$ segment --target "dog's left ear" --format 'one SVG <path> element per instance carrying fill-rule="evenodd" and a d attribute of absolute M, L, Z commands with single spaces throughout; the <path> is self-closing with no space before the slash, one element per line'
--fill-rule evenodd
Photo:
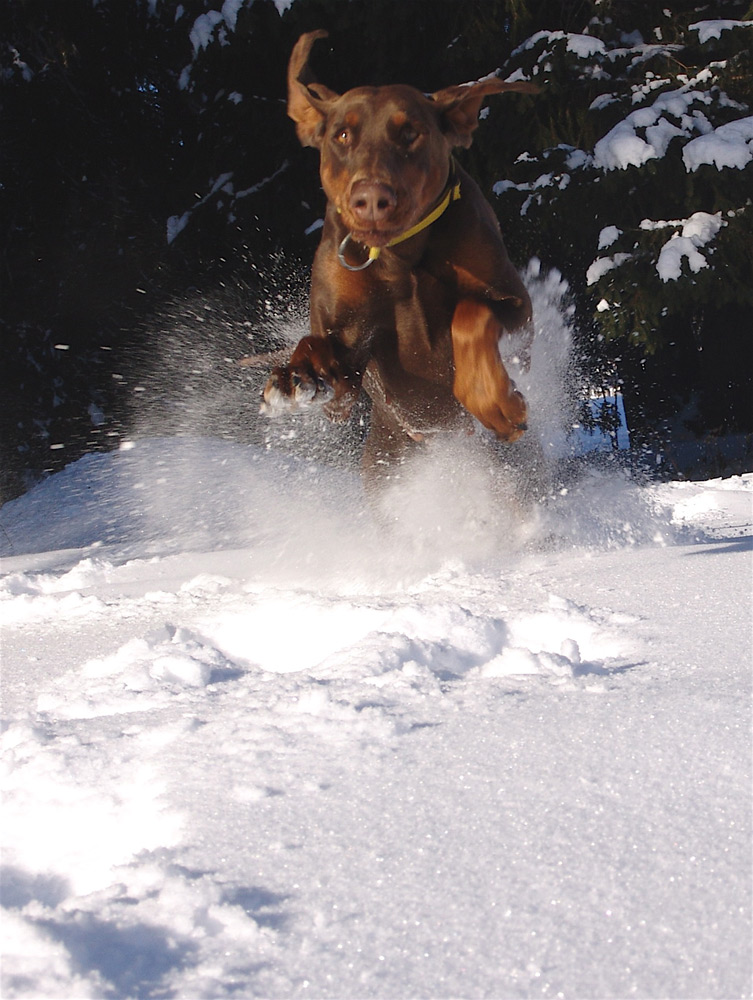
<path fill-rule="evenodd" d="M 317 39 L 327 37 L 328 33 L 322 29 L 301 35 L 292 52 L 288 67 L 288 116 L 295 121 L 298 137 L 304 146 L 321 146 L 322 127 L 330 105 L 339 97 L 337 93 L 316 81 L 308 63 L 311 48 Z"/>
<path fill-rule="evenodd" d="M 473 133 L 478 124 L 478 116 L 483 100 L 487 95 L 505 92 L 537 93 L 541 90 L 537 85 L 525 81 L 505 82 L 494 76 L 480 81 L 446 88 L 428 96 L 440 107 L 441 115 L 442 129 L 452 146 L 462 146 L 467 148 L 471 145 Z"/>

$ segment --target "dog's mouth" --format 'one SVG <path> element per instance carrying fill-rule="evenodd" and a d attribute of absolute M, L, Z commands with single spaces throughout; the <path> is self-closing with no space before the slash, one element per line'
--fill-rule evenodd
<path fill-rule="evenodd" d="M 399 242 L 405 233 L 409 231 L 415 222 L 414 213 L 406 207 L 402 207 L 388 217 L 375 223 L 373 220 L 360 220 L 348 212 L 344 212 L 341 217 L 347 228 L 353 241 L 370 248 L 384 248 L 394 242 Z"/>
<path fill-rule="evenodd" d="M 401 227 L 395 227 L 393 226 L 389 228 L 371 229 L 364 229 L 353 227 L 350 230 L 352 240 L 366 247 L 377 247 L 382 248 L 388 245 L 402 234 L 403 230 Z"/>

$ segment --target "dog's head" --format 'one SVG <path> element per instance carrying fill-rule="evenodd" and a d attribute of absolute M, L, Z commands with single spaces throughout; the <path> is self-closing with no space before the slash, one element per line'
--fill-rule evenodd
<path fill-rule="evenodd" d="M 381 248 L 416 224 L 441 197 L 448 181 L 452 148 L 470 146 L 483 99 L 488 95 L 509 91 L 537 93 L 537 86 L 522 81 L 510 83 L 492 77 L 473 83 L 450 87 L 427 96 L 408 86 L 359 87 L 339 95 L 314 79 L 307 59 L 315 41 L 328 35 L 321 29 L 301 36 L 292 53 L 288 70 L 288 114 L 295 122 L 300 143 L 320 149 L 322 185 L 329 200 L 335 205 L 347 229 L 358 242 Z"/>

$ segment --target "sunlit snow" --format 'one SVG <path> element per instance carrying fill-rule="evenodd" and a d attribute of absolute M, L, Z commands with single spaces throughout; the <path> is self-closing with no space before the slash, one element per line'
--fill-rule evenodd
<path fill-rule="evenodd" d="M 255 447 L 196 437 L 142 438 L 109 455 L 89 455 L 2 508 L 0 606 L 3 635 L 3 997 L 374 997 L 738 997 L 750 987 L 750 592 L 753 477 L 647 486 L 632 481 L 609 455 L 533 502 L 519 495 L 513 466 L 505 473 L 472 438 L 435 445 L 377 515 L 364 501 L 357 473 Z M 525 387 L 532 405 L 531 431 L 555 460 L 569 447 L 561 422 L 570 354 L 560 278 L 531 267 L 526 280 L 536 285 L 538 345 Z"/>

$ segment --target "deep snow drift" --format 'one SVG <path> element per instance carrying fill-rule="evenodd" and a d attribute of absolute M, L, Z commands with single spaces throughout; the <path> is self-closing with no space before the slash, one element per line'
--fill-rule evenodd
<path fill-rule="evenodd" d="M 3 995 L 9 997 L 325 997 L 329 998 L 748 997 L 751 989 L 750 713 L 752 476 L 697 483 L 637 486 L 608 463 L 558 485 L 547 499 L 520 503 L 511 471 L 489 482 L 490 455 L 469 443 L 437 446 L 393 496 L 388 528 L 364 504 L 356 474 L 263 448 L 188 437 L 135 440 L 115 454 L 88 456 L 1 510 L 4 750 Z M 529 385 L 544 451 L 559 448 L 542 383 Z"/>

